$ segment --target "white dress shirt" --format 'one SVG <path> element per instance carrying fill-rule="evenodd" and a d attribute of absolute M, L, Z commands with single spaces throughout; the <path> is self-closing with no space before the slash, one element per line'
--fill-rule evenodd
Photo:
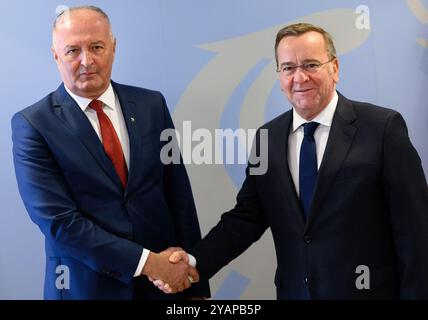
<path fill-rule="evenodd" d="M 128 169 L 129 167 L 130 151 L 129 142 L 129 138 L 126 125 L 118 98 L 113 89 L 111 82 L 107 89 L 97 100 L 103 101 L 103 110 L 107 115 L 112 123 L 122 147 L 123 152 Z M 92 99 L 90 99 L 78 96 L 73 93 L 65 86 L 66 90 L 82 110 L 88 119 L 99 138 L 102 142 L 100 127 L 96 111 L 88 106 Z M 133 277 L 135 277 L 140 275 L 147 260 L 150 250 L 146 249 L 143 249 L 142 255 Z"/>
<path fill-rule="evenodd" d="M 288 162 L 290 170 L 297 194 L 299 197 L 299 168 L 300 150 L 304 135 L 304 130 L 302 125 L 308 122 L 317 122 L 320 124 L 314 132 L 314 139 L 316 144 L 317 164 L 318 170 L 321 164 L 328 139 L 333 118 L 337 106 L 338 98 L 336 90 L 332 98 L 326 107 L 315 118 L 310 121 L 308 121 L 303 118 L 293 109 L 293 122 L 290 128 L 290 132 L 288 140 Z"/>

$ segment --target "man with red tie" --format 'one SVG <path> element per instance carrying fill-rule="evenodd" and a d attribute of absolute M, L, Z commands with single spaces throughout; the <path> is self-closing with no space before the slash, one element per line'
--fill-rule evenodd
<path fill-rule="evenodd" d="M 192 192 L 185 168 L 182 164 L 161 164 L 160 151 L 164 143 L 160 142 L 160 134 L 165 129 L 174 127 L 163 96 L 159 92 L 118 84 L 110 80 L 114 60 L 116 40 L 113 36 L 108 16 L 98 7 L 87 6 L 68 9 L 57 17 L 54 24 L 52 51 L 63 82 L 58 89 L 38 102 L 14 115 L 12 120 L 14 165 L 20 193 L 30 217 L 39 227 L 45 236 L 46 264 L 44 295 L 45 299 L 162 299 L 168 297 L 151 286 L 146 276 L 165 279 L 182 291 L 190 286 L 189 278 L 198 279 L 197 271 L 185 262 L 177 267 L 168 262 L 169 252 L 161 252 L 172 245 L 190 249 L 201 237 Z M 208 282 L 195 284 L 184 292 L 177 294 L 174 298 L 210 296 Z M 67 286 L 58 281 L 59 271 L 67 269 Z"/>

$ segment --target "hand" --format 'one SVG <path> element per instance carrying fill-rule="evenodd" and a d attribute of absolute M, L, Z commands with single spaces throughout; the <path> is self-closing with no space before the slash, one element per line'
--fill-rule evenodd
<path fill-rule="evenodd" d="M 174 250 L 172 251 L 170 256 L 169 257 L 169 262 L 175 264 L 181 261 L 188 263 L 189 263 L 189 257 L 187 253 L 182 248 L 176 247 L 177 250 Z M 170 249 L 169 247 L 167 250 Z"/>
<path fill-rule="evenodd" d="M 179 250 L 175 250 L 170 256 L 168 261 L 174 264 L 178 263 L 181 261 L 186 262 L 184 263 L 189 263 L 189 255 L 183 249 L 179 248 Z M 199 280 L 199 275 L 196 269 L 195 268 L 191 268 L 189 274 L 189 279 L 191 283 L 198 282 Z"/>
<path fill-rule="evenodd" d="M 188 264 L 189 262 L 189 255 L 181 248 L 175 247 L 173 248 L 169 248 L 165 251 L 172 252 L 172 253 L 169 257 L 169 262 L 176 264 L 184 262 Z M 157 279 L 157 280 L 150 279 L 156 287 L 162 291 L 167 294 L 174 293 L 173 290 L 168 282 Z M 190 267 L 189 272 L 188 278 L 191 283 L 198 282 L 199 280 L 199 275 L 197 271 L 194 267 Z"/>
<path fill-rule="evenodd" d="M 168 293 L 173 293 L 180 292 L 190 287 L 191 284 L 189 278 L 189 273 L 197 281 L 199 280 L 199 276 L 196 270 L 186 262 L 180 261 L 174 264 L 169 261 L 169 256 L 176 250 L 182 251 L 182 248 L 168 248 L 168 249 L 158 254 L 151 251 L 145 265 L 142 273 L 152 279 L 158 279 L 168 284 Z"/>

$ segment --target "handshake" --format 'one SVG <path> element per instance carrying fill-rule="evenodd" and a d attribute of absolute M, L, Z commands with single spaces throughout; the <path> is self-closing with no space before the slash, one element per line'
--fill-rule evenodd
<path fill-rule="evenodd" d="M 194 266 L 189 263 L 189 256 L 181 247 L 171 247 L 157 254 L 151 251 L 142 271 L 142 274 L 148 277 L 151 282 L 163 292 L 169 294 L 183 291 L 191 286 L 191 283 L 199 282 L 199 274 Z"/>

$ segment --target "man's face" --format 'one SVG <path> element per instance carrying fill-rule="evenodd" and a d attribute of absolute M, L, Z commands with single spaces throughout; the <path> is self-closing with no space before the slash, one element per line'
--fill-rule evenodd
<path fill-rule="evenodd" d="M 110 81 L 115 51 L 116 42 L 112 35 L 109 23 L 102 15 L 94 11 L 84 9 L 75 11 L 68 14 L 58 22 L 57 27 L 53 32 L 53 46 L 52 50 L 62 79 L 66 86 L 76 95 L 93 99 L 97 98 L 108 88 Z"/>
<path fill-rule="evenodd" d="M 338 61 L 336 59 L 331 62 L 323 65 L 315 72 L 307 72 L 301 68 L 297 68 L 292 75 L 286 75 L 280 72 L 280 85 L 281 89 L 286 95 L 298 114 L 307 120 L 311 120 L 325 108 L 333 96 L 338 78 Z M 277 50 L 278 63 L 279 67 L 284 66 L 294 66 L 306 63 L 323 63 L 330 60 L 325 41 L 322 35 L 317 32 L 311 31 L 298 36 L 289 36 L 282 39 L 279 44 Z"/>

